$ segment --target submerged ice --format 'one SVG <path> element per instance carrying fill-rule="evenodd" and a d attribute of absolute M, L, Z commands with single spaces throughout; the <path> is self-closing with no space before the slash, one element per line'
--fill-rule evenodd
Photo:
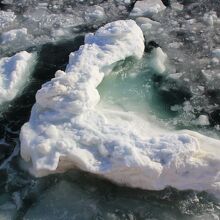
<path fill-rule="evenodd" d="M 220 193 L 220 151 L 219 147 L 220 141 L 207 137 L 195 132 L 186 130 L 182 131 L 169 131 L 158 126 L 146 118 L 140 117 L 136 113 L 107 105 L 99 106 L 100 96 L 97 87 L 103 80 L 107 76 L 111 73 L 117 62 L 130 57 L 140 59 L 144 52 L 144 38 L 141 30 L 133 20 L 111 22 L 100 29 L 94 34 L 88 34 L 85 39 L 85 45 L 75 52 L 70 54 L 69 63 L 66 68 L 65 72 L 58 70 L 51 81 L 43 85 L 36 95 L 36 102 L 32 109 L 30 120 L 22 127 L 20 137 L 22 158 L 28 162 L 31 173 L 37 176 L 43 176 L 52 173 L 63 172 L 74 167 L 99 175 L 119 184 L 146 189 L 157 190 L 170 186 L 180 189 L 204 190 L 215 193 Z M 164 64 L 166 56 L 160 49 L 154 51 L 156 61 L 152 64 L 160 74 L 164 71 Z"/>

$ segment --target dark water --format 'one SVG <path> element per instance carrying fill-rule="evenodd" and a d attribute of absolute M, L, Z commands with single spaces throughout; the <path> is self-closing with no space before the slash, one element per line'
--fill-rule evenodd
<path fill-rule="evenodd" d="M 68 56 L 70 52 L 78 49 L 83 42 L 83 37 L 80 36 L 73 40 L 56 44 L 48 44 L 34 50 L 38 51 L 39 58 L 30 83 L 21 96 L 17 98 L 4 111 L 0 120 L 0 137 L 7 143 L 0 145 L 0 159 L 1 163 L 0 174 L 0 219 L 76 219 L 126 219 L 130 220 L 159 219 L 163 220 L 180 219 L 216 219 L 220 214 L 220 204 L 214 197 L 204 192 L 186 191 L 181 192 L 170 188 L 158 192 L 150 191 L 146 191 L 117 186 L 107 181 L 98 178 L 89 174 L 77 171 L 70 171 L 64 174 L 53 175 L 42 178 L 35 178 L 31 176 L 21 168 L 21 164 L 20 156 L 16 153 L 19 148 L 19 131 L 22 125 L 29 119 L 31 108 L 35 101 L 35 94 L 42 84 L 53 77 L 56 70 L 61 69 L 63 70 L 68 62 Z M 146 75 L 142 74 L 139 82 L 144 83 L 150 83 L 153 96 L 151 98 L 159 103 L 151 107 L 159 118 L 160 116 L 158 106 L 164 106 L 167 111 L 165 115 L 169 115 L 169 119 L 177 116 L 170 111 L 170 106 L 181 103 L 190 98 L 190 94 L 174 82 L 167 83 L 165 78 L 154 73 Z M 164 92 L 161 88 L 164 83 L 169 84 L 171 89 Z M 131 64 L 127 64 L 121 65 L 125 70 L 130 68 L 129 65 L 133 65 L 134 61 L 130 60 Z M 10 159 L 11 154 L 15 156 Z M 144 67 L 142 71 L 147 71 Z"/>

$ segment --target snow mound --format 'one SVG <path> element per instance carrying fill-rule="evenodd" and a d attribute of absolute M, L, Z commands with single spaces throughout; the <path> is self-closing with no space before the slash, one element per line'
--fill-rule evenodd
<path fill-rule="evenodd" d="M 78 51 L 70 54 L 69 63 L 64 71 L 57 71 L 54 78 L 49 82 L 45 83 L 36 95 L 36 104 L 33 106 L 29 122 L 23 125 L 20 135 L 21 147 L 21 157 L 28 162 L 31 173 L 36 176 L 42 176 L 58 172 L 62 172 L 75 167 L 104 177 L 116 183 L 151 190 L 160 190 L 168 186 L 184 189 L 206 190 L 212 192 L 220 192 L 220 141 L 206 137 L 191 131 L 169 131 L 159 128 L 148 120 L 144 119 L 129 111 L 117 110 L 112 107 L 99 107 L 100 96 L 96 88 L 106 75 L 110 74 L 116 63 L 128 57 L 142 58 L 144 50 L 144 38 L 141 30 L 133 20 L 112 22 L 99 29 L 96 33 L 87 35 L 85 39 L 85 45 L 80 47 Z"/>
<path fill-rule="evenodd" d="M 13 100 L 22 90 L 26 84 L 32 71 L 32 69 L 35 63 L 36 57 L 36 55 L 34 54 L 29 53 L 25 51 L 23 51 L 18 53 L 11 57 L 7 57 L 0 59 L 0 105 L 1 105 L 5 102 L 7 102 Z"/>

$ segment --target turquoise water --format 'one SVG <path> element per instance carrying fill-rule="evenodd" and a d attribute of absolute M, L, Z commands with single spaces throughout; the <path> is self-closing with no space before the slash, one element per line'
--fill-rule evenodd
<path fill-rule="evenodd" d="M 181 87 L 173 89 L 171 86 L 176 82 L 171 80 L 167 81 L 168 72 L 161 74 L 156 73 L 149 65 L 150 61 L 149 55 L 145 54 L 141 60 L 137 60 L 130 58 L 124 61 L 119 62 L 113 70 L 111 74 L 105 77 L 102 83 L 98 86 L 98 90 L 100 94 L 101 98 L 101 105 L 115 106 L 124 110 L 125 111 L 132 111 L 143 116 L 153 116 L 160 120 L 171 120 L 179 115 L 178 111 L 173 111 L 171 106 L 179 105 L 183 104 L 183 102 L 190 98 L 190 94 L 184 91 Z"/>

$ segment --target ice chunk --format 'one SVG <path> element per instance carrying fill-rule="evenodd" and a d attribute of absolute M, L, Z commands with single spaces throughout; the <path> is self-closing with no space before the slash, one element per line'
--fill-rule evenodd
<path fill-rule="evenodd" d="M 9 10 L 9 12 L 0 10 L 0 30 L 9 26 L 13 23 L 16 17 L 17 16 L 13 13 L 15 12 L 10 12 Z"/>
<path fill-rule="evenodd" d="M 5 220 L 14 219 L 16 215 L 16 207 L 13 203 L 7 202 L 6 201 L 4 205 L 0 205 L 0 218 L 1 220 Z"/>
<path fill-rule="evenodd" d="M 36 55 L 34 54 L 29 53 L 25 51 L 23 51 L 18 53 L 11 57 L 7 57 L 0 59 L 0 105 L 7 101 L 11 101 L 13 99 L 20 93 L 27 82 L 31 73 L 31 71 L 35 63 L 35 59 Z"/>
<path fill-rule="evenodd" d="M 144 16 L 149 17 L 153 16 L 153 15 L 158 13 L 166 8 L 161 0 L 145 0 L 141 1 L 137 1 L 135 4 L 133 9 L 130 14 L 131 17 L 139 17 Z"/>
<path fill-rule="evenodd" d="M 144 34 L 147 34 L 150 29 L 155 29 L 156 27 L 156 29 L 160 27 L 160 23 L 152 20 L 149 18 L 141 17 L 137 17 L 139 18 L 136 18 L 135 22 L 136 20 L 136 22 L 140 27 Z"/>
<path fill-rule="evenodd" d="M 165 72 L 166 68 L 165 64 L 167 59 L 167 56 L 160 47 L 156 48 L 152 51 L 151 57 L 150 66 L 154 71 L 155 71 L 161 74 Z"/>
<path fill-rule="evenodd" d="M 217 48 L 213 50 L 212 53 L 214 57 L 220 58 L 220 48 Z"/>
<path fill-rule="evenodd" d="M 71 168 L 76 168 L 102 176 L 116 183 L 145 189 L 160 190 L 168 186 L 184 189 L 206 190 L 210 192 L 220 193 L 220 168 L 220 155 L 219 140 L 212 139 L 191 131 L 170 131 L 156 126 L 156 124 L 131 112 L 117 109 L 112 106 L 99 106 L 100 97 L 97 87 L 106 75 L 110 74 L 117 61 L 130 57 L 142 58 L 144 50 L 144 40 L 142 32 L 133 20 L 112 22 L 100 28 L 95 34 L 88 34 L 85 39 L 85 45 L 75 52 L 70 54 L 69 62 L 65 71 L 57 71 L 54 79 L 43 85 L 36 95 L 36 103 L 32 109 L 30 120 L 22 127 L 20 135 L 22 158 L 28 162 L 31 172 L 36 176 L 42 176 L 57 172 L 63 172 Z"/>
<path fill-rule="evenodd" d="M 0 219 L 3 220 L 14 219 L 16 215 L 16 205 L 12 202 L 10 197 L 9 194 L 8 194 L 4 193 L 6 194 L 1 194 L 0 201 Z"/>
<path fill-rule="evenodd" d="M 20 28 L 22 29 L 17 29 L 11 30 L 2 34 L 1 37 L 1 44 L 13 43 L 11 42 L 16 41 L 27 40 L 28 36 L 27 29 L 25 28 Z"/>
<path fill-rule="evenodd" d="M 199 125 L 204 126 L 210 125 L 209 119 L 207 115 L 200 115 L 196 121 L 194 122 Z"/>

